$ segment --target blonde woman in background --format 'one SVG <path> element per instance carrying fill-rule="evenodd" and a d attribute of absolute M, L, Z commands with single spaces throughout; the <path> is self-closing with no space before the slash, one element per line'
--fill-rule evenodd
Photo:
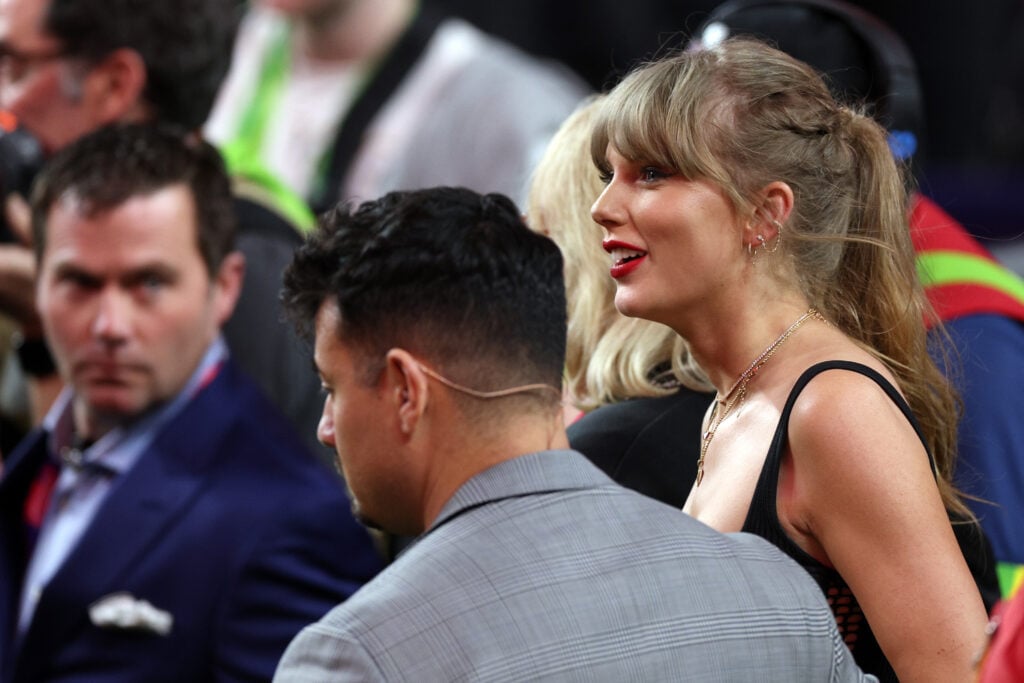
<path fill-rule="evenodd" d="M 679 508 L 683 505 L 695 476 L 701 420 L 712 395 L 704 375 L 687 361 L 686 342 L 667 326 L 621 315 L 614 307 L 615 284 L 608 276 L 609 260 L 600 245 L 601 229 L 590 216 L 590 208 L 604 186 L 590 156 L 590 129 L 602 96 L 593 96 L 562 124 L 535 170 L 528 195 L 527 216 L 533 229 L 548 235 L 558 244 L 564 256 L 568 315 L 566 386 L 570 407 L 583 413 L 568 428 L 569 443 L 621 484 Z"/>

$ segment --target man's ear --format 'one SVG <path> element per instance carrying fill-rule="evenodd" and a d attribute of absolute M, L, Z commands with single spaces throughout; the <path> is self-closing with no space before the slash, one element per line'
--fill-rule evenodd
<path fill-rule="evenodd" d="M 211 283 L 215 314 L 218 322 L 218 326 L 222 326 L 229 319 L 233 312 L 240 294 L 245 274 L 245 256 L 240 252 L 234 251 L 227 254 L 222 261 L 214 279 Z"/>
<path fill-rule="evenodd" d="M 148 75 L 144 60 L 138 52 L 129 48 L 120 48 L 108 54 L 99 62 L 91 66 L 82 83 L 82 100 L 86 110 L 97 126 L 123 121 L 135 122 L 146 119 L 153 113 L 144 98 Z"/>
<path fill-rule="evenodd" d="M 386 362 L 385 375 L 388 391 L 395 407 L 399 428 L 405 438 L 410 440 L 420 423 L 429 402 L 429 381 L 417 359 L 404 349 L 395 348 L 388 351 L 385 358 Z"/>

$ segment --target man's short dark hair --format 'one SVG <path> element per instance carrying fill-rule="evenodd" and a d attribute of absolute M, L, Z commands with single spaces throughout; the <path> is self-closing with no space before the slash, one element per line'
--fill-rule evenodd
<path fill-rule="evenodd" d="M 200 127 L 208 116 L 221 83 L 227 71 L 238 23 L 239 9 L 237 0 L 49 0 L 50 4 L 43 28 L 59 40 L 68 54 L 96 63 L 117 49 L 131 48 L 140 54 L 148 71 L 144 99 L 155 108 L 157 118 L 192 130 Z"/>
<path fill-rule="evenodd" d="M 230 183 L 221 157 L 216 149 L 193 134 L 183 132 L 176 128 L 151 124 L 119 124 L 104 127 L 79 139 L 56 154 L 43 170 L 33 187 L 31 203 L 34 243 L 37 259 L 41 259 L 46 243 L 46 225 L 50 208 L 63 196 L 72 192 L 89 215 L 116 208 L 133 197 L 144 196 L 173 185 L 183 184 L 193 196 L 196 214 L 197 246 L 212 278 L 226 255 L 233 249 L 237 220 Z"/>
<path fill-rule="evenodd" d="M 481 195 L 465 188 L 439 188 L 393 193 L 358 206 L 340 205 L 321 217 L 318 228 L 296 254 L 285 274 L 284 306 L 307 338 L 320 306 L 327 300 L 335 300 L 342 317 L 338 337 L 360 351 L 368 361 L 366 381 L 374 381 L 389 348 L 400 347 L 421 355 L 458 382 L 486 392 L 519 384 L 543 383 L 560 388 L 565 353 L 566 309 L 560 250 L 550 239 L 528 230 L 511 199 L 499 194 Z"/>

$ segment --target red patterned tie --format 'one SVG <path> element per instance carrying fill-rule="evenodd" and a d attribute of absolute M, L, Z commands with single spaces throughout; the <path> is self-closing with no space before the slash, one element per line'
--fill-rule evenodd
<path fill-rule="evenodd" d="M 39 532 L 44 517 L 59 474 L 59 468 L 51 459 L 47 458 L 41 468 L 30 488 L 24 507 L 24 515 L 26 550 L 26 557 L 31 557 Z"/>

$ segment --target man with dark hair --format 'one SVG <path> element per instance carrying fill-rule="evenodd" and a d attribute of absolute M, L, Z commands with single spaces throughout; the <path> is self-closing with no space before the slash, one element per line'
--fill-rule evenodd
<path fill-rule="evenodd" d="M 552 241 L 527 229 L 510 199 L 461 189 L 441 188 L 391 194 L 353 209 L 341 207 L 328 214 L 285 273 L 285 303 L 301 327 L 314 336 L 314 357 L 326 394 L 319 438 L 335 449 L 361 517 L 393 533 L 422 536 L 372 582 L 292 641 L 274 677 L 279 681 L 618 680 L 696 680 L 841 681 L 862 679 L 840 639 L 830 610 L 810 576 L 766 542 L 748 535 L 723 536 L 674 509 L 616 485 L 578 453 L 567 450 L 560 405 L 567 312 L 559 250 Z"/>
<path fill-rule="evenodd" d="M 156 3 L 127 0 L 8 0 L 0 4 L 0 102 L 37 141 L 48 156 L 89 131 L 113 122 L 158 122 L 197 132 L 206 118 L 229 65 L 239 9 L 235 0 L 168 0 Z M 272 178 L 234 177 L 239 226 L 238 248 L 246 257 L 246 275 L 236 311 L 224 327 L 228 344 L 240 366 L 253 377 L 295 425 L 312 449 L 321 450 L 311 437 L 319 415 L 319 399 L 307 352 L 284 322 L 278 300 L 282 272 L 301 240 L 298 228 L 310 228 L 313 219 L 300 199 L 281 191 Z M 0 310 L 18 319 L 22 334 L 19 357 L 22 371 L 37 378 L 36 384 L 53 384 L 52 366 L 45 363 L 44 341 L 31 305 L 31 258 L 21 245 L 0 245 Z M 35 409 L 38 418 L 55 392 L 50 391 Z"/>
<path fill-rule="evenodd" d="M 240 260 L 234 246 L 237 224 L 229 183 L 221 160 L 211 148 L 197 139 L 189 139 L 174 129 L 156 127 L 150 132 L 138 125 L 114 125 L 98 132 L 87 140 L 83 139 L 74 152 L 68 152 L 39 182 L 33 195 L 32 215 L 33 245 L 37 261 L 42 262 L 47 246 L 47 226 L 51 209 L 66 195 L 74 195 L 84 215 L 91 216 L 107 212 L 137 196 L 150 194 L 172 185 L 183 185 L 190 194 L 196 228 L 195 243 L 210 278 L 216 278 L 225 260 Z M 93 166 L 89 169 L 82 160 L 89 155 Z M 245 264 L 232 263 L 232 269 L 238 269 Z"/>
<path fill-rule="evenodd" d="M 219 329 L 232 312 L 241 284 L 243 259 L 233 246 L 236 219 L 228 180 L 218 153 L 208 144 L 155 125 L 107 126 L 65 147 L 44 170 L 33 191 L 32 218 L 38 262 L 37 308 L 65 388 L 39 427 L 10 456 L 0 483 L 0 680 L 181 681 L 268 679 L 291 636 L 368 580 L 379 567 L 379 558 L 366 531 L 354 522 L 341 482 L 305 449 L 285 420 L 229 357 Z"/>

